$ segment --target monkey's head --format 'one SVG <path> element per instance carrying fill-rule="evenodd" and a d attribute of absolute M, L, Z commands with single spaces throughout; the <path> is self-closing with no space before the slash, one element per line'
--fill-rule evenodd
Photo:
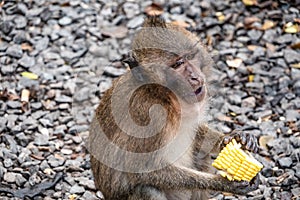
<path fill-rule="evenodd" d="M 136 35 L 133 41 L 132 48 L 132 56 L 131 61 L 129 64 L 132 70 L 133 75 L 141 79 L 155 76 L 156 79 L 166 84 L 173 89 L 177 91 L 181 98 L 190 103 L 193 103 L 205 101 L 207 94 L 207 86 L 206 81 L 211 63 L 211 59 L 203 46 L 199 42 L 199 38 L 182 27 L 176 26 L 170 23 L 166 23 L 161 17 L 148 17 L 145 21 L 141 30 Z M 136 67 L 140 68 L 137 71 Z"/>

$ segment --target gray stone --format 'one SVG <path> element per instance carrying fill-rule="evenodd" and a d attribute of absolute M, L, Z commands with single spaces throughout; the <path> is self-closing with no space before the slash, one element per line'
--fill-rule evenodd
<path fill-rule="evenodd" d="M 300 62 L 300 53 L 297 52 L 297 51 L 289 49 L 285 49 L 284 52 L 284 57 L 288 64 L 294 63 L 296 62 Z"/>
<path fill-rule="evenodd" d="M 23 54 L 23 51 L 20 45 L 11 45 L 13 46 L 9 46 L 6 51 L 6 54 L 12 57 L 19 58 L 21 58 Z"/>
<path fill-rule="evenodd" d="M 13 24 L 9 21 L 4 21 L 0 23 L 0 29 L 3 33 L 7 35 L 11 32 L 13 28 Z"/>
<path fill-rule="evenodd" d="M 55 168 L 56 167 L 62 166 L 64 164 L 65 160 L 63 159 L 55 158 L 54 156 L 50 156 L 50 158 L 48 158 L 48 163 L 51 167 Z"/>
<path fill-rule="evenodd" d="M 20 65 L 25 68 L 27 69 L 34 66 L 35 64 L 35 58 L 33 57 L 29 57 L 28 55 L 24 54 L 22 58 L 18 61 L 19 65 Z"/>
<path fill-rule="evenodd" d="M 21 108 L 22 105 L 21 102 L 17 101 L 8 101 L 7 104 L 8 107 L 13 109 L 17 109 Z"/>
<path fill-rule="evenodd" d="M 16 183 L 18 186 L 22 186 L 26 183 L 24 182 L 27 182 L 27 178 L 26 180 L 22 175 L 23 174 L 16 174 Z"/>
<path fill-rule="evenodd" d="M 298 111 L 296 110 L 286 110 L 286 121 L 298 121 L 296 120 L 300 119 L 300 115 Z"/>
<path fill-rule="evenodd" d="M 35 138 L 34 143 L 39 146 L 49 145 L 49 135 L 43 134 L 36 134 Z"/>
<path fill-rule="evenodd" d="M 122 68 L 117 68 L 109 66 L 107 66 L 106 68 L 105 66 L 104 74 L 110 76 L 114 77 L 118 77 L 126 72 L 126 69 Z"/>
<path fill-rule="evenodd" d="M 94 194 L 89 191 L 85 191 L 82 197 L 84 199 L 93 200 L 97 200 L 98 199 Z"/>
<path fill-rule="evenodd" d="M 292 166 L 293 162 L 291 158 L 289 157 L 284 157 L 279 159 L 278 158 L 278 162 L 280 166 L 280 167 L 284 168 L 288 168 Z"/>
<path fill-rule="evenodd" d="M 291 189 L 291 191 L 294 196 L 295 197 L 299 197 L 300 195 L 300 187 L 295 188 Z"/>
<path fill-rule="evenodd" d="M 4 181 L 6 181 L 8 183 L 15 183 L 16 181 L 16 176 L 17 174 L 12 172 L 8 172 L 4 174 L 4 179 L 3 177 Z"/>
<path fill-rule="evenodd" d="M 13 66 L 9 65 L 4 65 L 3 67 L 2 65 L 0 69 L 2 74 L 7 75 L 12 74 L 15 70 L 15 68 Z"/>
<path fill-rule="evenodd" d="M 15 28 L 20 29 L 22 29 L 26 27 L 27 25 L 27 20 L 24 16 L 18 15 L 13 19 L 15 20 L 13 20 L 16 26 L 15 27 Z"/>
<path fill-rule="evenodd" d="M 262 35 L 262 32 L 261 31 L 252 29 L 253 30 L 248 31 L 247 34 L 250 38 L 251 40 L 255 41 L 259 40 Z"/>
<path fill-rule="evenodd" d="M 44 50 L 48 47 L 49 43 L 50 42 L 48 37 L 43 37 L 43 38 L 38 40 L 35 44 L 35 49 L 38 51 L 40 51 Z"/>
<path fill-rule="evenodd" d="M 59 103 L 72 103 L 72 101 L 73 101 L 71 97 L 64 95 L 59 95 L 61 96 L 56 96 L 55 101 Z"/>
<path fill-rule="evenodd" d="M 71 187 L 69 192 L 72 194 L 81 194 L 85 192 L 85 191 L 84 187 L 80 186 L 77 184 L 76 184 Z"/>
<path fill-rule="evenodd" d="M 89 49 L 90 53 L 94 55 L 94 56 L 101 57 L 107 57 L 109 53 L 109 46 L 107 45 L 103 45 L 99 46 L 95 44 L 93 44 Z"/>
<path fill-rule="evenodd" d="M 275 39 L 275 42 L 279 43 L 277 44 L 282 44 L 291 43 L 293 40 L 293 38 L 291 34 L 285 34 Z"/>
<path fill-rule="evenodd" d="M 133 29 L 137 28 L 137 27 L 141 26 L 144 20 L 144 17 L 142 16 L 137 16 L 139 17 L 135 17 L 129 21 L 128 20 L 127 26 L 128 28 Z"/>
<path fill-rule="evenodd" d="M 135 15 L 139 14 L 140 11 L 139 6 L 137 3 L 131 2 L 126 2 L 123 6 L 123 8 L 127 18 L 130 19 L 134 17 Z"/>
<path fill-rule="evenodd" d="M 66 16 L 64 17 L 63 18 L 59 19 L 58 23 L 63 26 L 70 25 L 72 23 L 72 19 L 69 17 Z"/>
<path fill-rule="evenodd" d="M 10 158 L 6 158 L 8 159 L 4 159 L 3 163 L 6 168 L 8 168 L 12 167 L 14 163 L 13 162 Z"/>
<path fill-rule="evenodd" d="M 78 92 L 77 90 L 77 94 L 74 96 L 74 100 L 77 102 L 82 102 L 89 99 L 90 89 L 91 88 L 85 87 L 83 88 L 81 88 Z"/>

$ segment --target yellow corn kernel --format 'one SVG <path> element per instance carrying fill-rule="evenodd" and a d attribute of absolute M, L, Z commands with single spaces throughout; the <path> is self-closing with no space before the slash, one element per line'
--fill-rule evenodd
<path fill-rule="evenodd" d="M 247 151 L 242 150 L 241 147 L 242 146 L 239 142 L 238 144 L 234 138 L 230 143 L 225 146 L 219 154 L 215 161 L 212 164 L 212 166 L 223 171 L 220 171 L 221 176 L 226 177 L 229 181 L 235 180 L 239 181 L 243 180 L 247 181 L 251 181 L 256 175 L 263 167 L 263 165 L 256 160 L 252 155 L 252 154 Z"/>

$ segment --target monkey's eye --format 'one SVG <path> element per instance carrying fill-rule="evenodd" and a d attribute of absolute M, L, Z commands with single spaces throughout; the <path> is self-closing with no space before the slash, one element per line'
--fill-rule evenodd
<path fill-rule="evenodd" d="M 178 69 L 181 65 L 185 63 L 185 60 L 182 58 L 181 58 L 175 62 L 176 63 L 171 66 L 173 69 Z"/>
<path fill-rule="evenodd" d="M 197 51 L 193 52 L 190 53 L 185 55 L 185 59 L 189 60 L 193 60 L 197 54 L 199 52 Z"/>

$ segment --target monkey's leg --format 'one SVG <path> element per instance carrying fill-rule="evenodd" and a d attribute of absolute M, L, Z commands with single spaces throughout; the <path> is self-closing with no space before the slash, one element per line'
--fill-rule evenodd
<path fill-rule="evenodd" d="M 221 191 L 244 195 L 251 191 L 256 190 L 259 184 L 259 179 L 250 184 L 249 182 L 245 181 L 230 181 L 218 175 L 208 174 L 210 173 L 202 172 L 181 166 L 171 165 L 163 169 L 148 173 L 134 174 L 133 179 L 136 179 L 136 182 L 142 182 L 143 184 L 150 185 L 155 184 L 156 187 L 162 190 L 179 190 L 183 189 L 190 190 L 204 190 L 208 189 L 210 190 Z"/>
<path fill-rule="evenodd" d="M 145 185 L 140 185 L 135 188 L 128 198 L 128 200 L 167 200 L 167 199 L 164 193 L 157 189 L 153 187 Z"/>
<path fill-rule="evenodd" d="M 205 200 L 209 199 L 208 196 L 208 195 L 207 191 L 196 191 L 194 192 L 193 193 L 191 199 L 192 200 Z"/>

